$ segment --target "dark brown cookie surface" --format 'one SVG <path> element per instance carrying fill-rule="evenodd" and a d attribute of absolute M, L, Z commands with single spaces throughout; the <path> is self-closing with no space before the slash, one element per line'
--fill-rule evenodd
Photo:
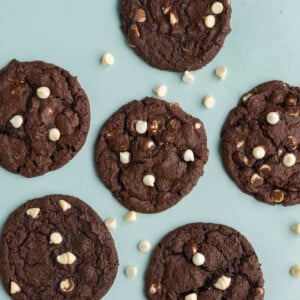
<path fill-rule="evenodd" d="M 60 195 L 52 195 L 32 200 L 27 202 L 12 213 L 5 225 L 1 236 L 0 262 L 1 279 L 6 290 L 13 299 L 21 299 L 45 300 L 54 299 L 99 299 L 108 291 L 114 280 L 118 266 L 118 259 L 112 238 L 102 221 L 93 209 L 79 199 L 70 196 Z"/>
<path fill-rule="evenodd" d="M 223 225 L 199 223 L 194 223 L 183 226 L 176 229 L 170 233 L 162 240 L 154 251 L 146 275 L 146 293 L 149 299 L 158 300 L 162 299 L 179 300 L 195 300 L 199 299 L 212 300 L 258 300 L 264 298 L 264 282 L 262 273 L 258 259 L 251 245 L 240 233 L 233 229 Z"/>
<path fill-rule="evenodd" d="M 280 81 L 272 81 L 260 85 L 244 95 L 241 99 L 239 105 L 230 112 L 222 132 L 222 156 L 225 167 L 231 177 L 243 191 L 254 196 L 259 200 L 269 204 L 276 204 L 291 205 L 300 203 L 300 166 L 299 162 L 300 156 L 299 150 L 300 132 L 300 89 L 296 87 L 291 87 L 287 84 Z"/>
<path fill-rule="evenodd" d="M 89 129 L 90 115 L 88 98 L 75 77 L 71 76 L 70 73 L 54 65 L 39 61 L 31 62 L 20 62 L 13 60 L 9 65 L 0 71 L 0 166 L 12 172 L 28 177 L 38 176 L 61 167 L 74 157 L 84 144 Z"/>
<path fill-rule="evenodd" d="M 206 136 L 203 124 L 200 120 L 189 115 L 183 111 L 179 105 L 152 98 L 146 98 L 141 101 L 133 101 L 122 107 L 104 124 L 97 141 L 95 155 L 96 167 L 100 177 L 116 198 L 128 209 L 148 213 L 155 213 L 166 209 L 177 203 L 183 196 L 190 192 L 197 182 L 199 177 L 203 174 L 203 168 L 208 158 L 208 150 L 206 144 Z"/>
<path fill-rule="evenodd" d="M 174 71 L 182 71 L 199 69 L 211 61 L 220 50 L 228 33 L 230 32 L 230 26 L 231 8 L 229 0 L 212 1 L 212 0 L 145 0 L 121 0 L 120 5 L 120 10 L 122 29 L 127 39 L 128 45 L 141 57 L 148 63 L 153 66 L 160 69 Z"/>

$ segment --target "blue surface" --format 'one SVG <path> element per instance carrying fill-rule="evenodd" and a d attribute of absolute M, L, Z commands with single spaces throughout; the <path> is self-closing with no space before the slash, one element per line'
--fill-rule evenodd
<path fill-rule="evenodd" d="M 0 67 L 5 66 L 13 57 L 22 60 L 34 60 L 39 59 L 54 63 L 67 69 L 78 77 L 89 96 L 92 114 L 91 127 L 85 147 L 67 166 L 38 178 L 29 180 L 0 169 L 0 197 L 1 201 L 0 220 L 2 225 L 10 212 L 27 199 L 52 193 L 62 193 L 75 195 L 86 201 L 105 219 L 112 216 L 118 219 L 118 228 L 112 233 L 119 253 L 120 265 L 117 279 L 105 299 L 109 300 L 122 299 L 143 300 L 143 277 L 150 255 L 139 253 L 136 246 L 139 239 L 148 239 L 154 245 L 169 231 L 180 225 L 199 221 L 223 223 L 235 228 L 245 235 L 253 245 L 261 261 L 265 279 L 266 300 L 299 300 L 300 280 L 289 276 L 289 266 L 300 262 L 300 238 L 289 229 L 292 224 L 300 221 L 300 206 L 284 208 L 265 205 L 242 193 L 231 181 L 223 169 L 218 151 L 220 130 L 228 111 L 236 105 L 241 94 L 264 80 L 280 79 L 294 85 L 299 85 L 300 54 L 299 19 L 300 0 L 251 0 L 245 1 L 233 0 L 232 31 L 219 55 L 205 68 L 194 73 L 196 80 L 191 86 L 180 81 L 181 74 L 160 71 L 150 67 L 140 59 L 127 46 L 119 28 L 117 0 L 90 0 L 86 1 L 72 0 L 0 0 Z M 102 124 L 118 107 L 132 99 L 140 99 L 147 95 L 152 95 L 152 88 L 159 83 L 165 83 L 169 89 L 166 100 L 179 102 L 186 111 L 202 119 L 206 127 L 210 152 L 209 161 L 205 168 L 205 173 L 194 190 L 177 205 L 165 212 L 154 215 L 138 215 L 138 224 L 127 224 L 122 220 L 127 211 L 109 193 L 96 176 L 93 164 L 93 150 L 96 137 Z M 223 83 L 213 76 L 214 67 L 225 64 L 230 71 L 227 78 Z M 116 62 L 112 67 L 101 66 L 99 62 L 101 56 L 106 50 L 115 54 Z M 215 109 L 208 110 L 202 107 L 201 100 L 206 94 L 212 94 L 217 100 Z M 124 267 L 129 264 L 137 265 L 139 274 L 135 279 L 127 279 L 124 275 Z M 0 299 L 8 299 L 1 287 Z"/>

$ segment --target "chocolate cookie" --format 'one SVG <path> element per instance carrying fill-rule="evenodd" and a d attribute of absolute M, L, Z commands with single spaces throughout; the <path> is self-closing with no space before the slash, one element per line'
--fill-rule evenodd
<path fill-rule="evenodd" d="M 61 167 L 74 157 L 84 144 L 89 129 L 90 115 L 88 98 L 75 77 L 71 76 L 70 73 L 56 66 L 41 61 L 27 62 L 19 62 L 14 60 L 0 71 L 0 166 L 12 172 L 28 177 L 38 176 Z"/>
<path fill-rule="evenodd" d="M 165 299 L 192 300 L 202 299 L 213 300 L 259 300 L 264 298 L 264 283 L 263 276 L 258 259 L 253 248 L 243 235 L 231 228 L 223 225 L 199 223 L 195 223 L 186 225 L 176 229 L 170 233 L 162 240 L 154 251 L 146 276 L 146 292 L 148 299 L 159 300 Z"/>
<path fill-rule="evenodd" d="M 231 11 L 230 0 L 222 0 L 218 1 L 206 0 L 139 0 L 121 0 L 120 5 L 121 27 L 127 38 L 128 44 L 133 50 L 149 64 L 162 70 L 177 71 L 195 70 L 201 68 L 212 60 L 223 46 L 224 41 L 230 30 L 230 23 Z"/>
<path fill-rule="evenodd" d="M 29 299 L 33 300 L 66 299 L 93 299 L 98 300 L 109 290 L 117 273 L 118 261 L 116 250 L 111 236 L 104 224 L 94 210 L 81 200 L 70 196 L 60 195 L 50 195 L 45 197 L 28 201 L 11 214 L 4 227 L 1 238 L 0 257 L 0 263 L 1 279 L 6 290 L 13 299 Z"/>
<path fill-rule="evenodd" d="M 177 203 L 183 196 L 190 192 L 197 182 L 199 177 L 203 174 L 203 168 L 208 158 L 208 150 L 206 144 L 206 136 L 203 124 L 200 120 L 185 113 L 177 103 L 168 103 L 164 101 L 152 98 L 146 98 L 141 101 L 135 100 L 120 108 L 104 125 L 97 140 L 95 153 L 96 167 L 100 177 L 116 198 L 128 209 L 146 213 L 155 213 L 166 209 Z"/>
<path fill-rule="evenodd" d="M 300 131 L 300 87 L 291 87 L 287 84 L 280 81 L 272 81 L 260 85 L 244 95 L 241 99 L 239 105 L 230 112 L 222 132 L 222 154 L 225 167 L 231 177 L 243 191 L 255 196 L 259 200 L 269 204 L 275 204 L 292 205 L 300 203 L 300 155 L 299 151 Z"/>

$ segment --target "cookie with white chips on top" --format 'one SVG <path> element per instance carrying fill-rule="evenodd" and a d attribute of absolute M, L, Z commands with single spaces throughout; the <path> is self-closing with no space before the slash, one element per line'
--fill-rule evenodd
<path fill-rule="evenodd" d="M 156 248 L 155 248 L 146 273 L 146 290 L 147 298 L 153 300 L 167 300 L 171 299 L 186 300 L 196 300 L 200 299 L 219 300 L 223 299 L 230 300 L 262 300 L 264 297 L 264 280 L 259 261 L 255 252 L 251 245 L 244 236 L 234 229 L 224 225 L 207 223 L 193 223 L 178 228 L 169 233 L 161 240 Z"/>
<path fill-rule="evenodd" d="M 119 201 L 130 210 L 146 213 L 155 213 L 166 209 L 174 205 L 195 186 L 199 178 L 203 173 L 204 166 L 208 158 L 208 153 L 205 130 L 202 122 L 183 111 L 177 103 L 171 103 L 153 98 L 146 98 L 141 101 L 135 100 L 123 106 L 104 124 L 97 140 L 95 154 L 96 168 L 101 179 Z"/>
<path fill-rule="evenodd" d="M 5 289 L 12 299 L 32 300 L 67 299 L 86 299 L 97 300 L 106 294 L 113 283 L 118 269 L 118 259 L 113 240 L 104 223 L 93 209 L 82 201 L 75 197 L 63 195 L 51 195 L 31 200 L 22 205 L 10 215 L 2 231 L 0 250 L 0 265 L 1 279 Z"/>
<path fill-rule="evenodd" d="M 300 203 L 300 165 L 299 161 L 300 157 L 299 149 L 300 133 L 300 88 L 290 86 L 282 81 L 270 81 L 260 85 L 243 95 L 238 106 L 231 111 L 227 118 L 222 131 L 222 155 L 224 165 L 228 173 L 235 183 L 245 192 L 252 195 L 257 199 L 269 204 L 281 204 L 286 206 Z"/>
<path fill-rule="evenodd" d="M 79 84 L 78 80 L 67 71 L 55 65 L 40 61 L 26 62 L 20 62 L 13 59 L 7 66 L 0 71 L 0 166 L 12 172 L 28 177 L 38 176 L 61 167 L 73 158 L 84 145 L 89 128 L 90 118 L 89 100 L 86 94 Z"/>

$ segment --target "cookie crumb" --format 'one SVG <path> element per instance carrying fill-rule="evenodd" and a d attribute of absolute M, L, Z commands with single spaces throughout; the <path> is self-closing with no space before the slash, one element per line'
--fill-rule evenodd
<path fill-rule="evenodd" d="M 300 277 L 300 265 L 295 265 L 291 267 L 290 272 L 293 277 Z"/>
<path fill-rule="evenodd" d="M 167 93 L 168 88 L 167 87 L 166 85 L 160 85 L 156 86 L 153 90 L 156 94 L 157 96 L 161 97 L 165 97 Z"/>
<path fill-rule="evenodd" d="M 228 72 L 227 68 L 224 66 L 219 66 L 221 67 L 217 67 L 215 70 L 215 74 L 219 79 L 224 80 L 225 80 L 226 77 Z"/>
<path fill-rule="evenodd" d="M 150 242 L 146 240 L 143 240 L 138 243 L 138 247 L 139 251 L 145 253 L 150 251 L 151 249 L 151 244 Z"/>
<path fill-rule="evenodd" d="M 138 271 L 136 266 L 127 266 L 125 269 L 125 273 L 128 278 L 131 278 L 136 277 L 137 273 L 137 271 Z"/>
<path fill-rule="evenodd" d="M 188 71 L 185 71 L 183 76 L 182 77 L 182 81 L 185 83 L 190 83 L 194 82 L 194 77 L 192 73 Z"/>
<path fill-rule="evenodd" d="M 106 218 L 105 225 L 108 229 L 113 229 L 114 231 L 117 227 L 117 220 L 115 218 L 111 217 L 107 219 Z"/>
<path fill-rule="evenodd" d="M 135 211 L 130 211 L 125 215 L 124 220 L 127 222 L 136 222 L 137 220 L 137 215 Z"/>
<path fill-rule="evenodd" d="M 295 223 L 292 227 L 292 229 L 294 232 L 295 233 L 300 235 L 300 225 L 298 222 L 296 225 Z"/>
<path fill-rule="evenodd" d="M 102 56 L 101 63 L 103 65 L 113 65 L 115 63 L 115 59 L 113 55 L 111 53 L 107 52 Z"/>

